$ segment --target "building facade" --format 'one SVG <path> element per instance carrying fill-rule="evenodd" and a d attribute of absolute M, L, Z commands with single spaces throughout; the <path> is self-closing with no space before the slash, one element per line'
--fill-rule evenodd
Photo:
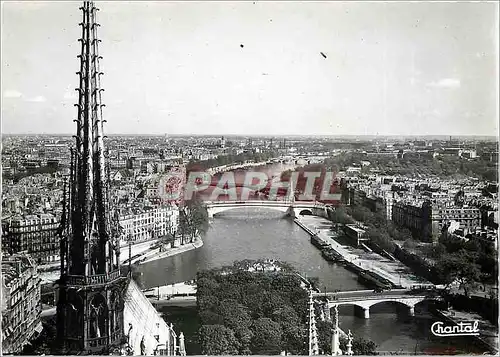
<path fill-rule="evenodd" d="M 420 237 L 424 241 L 436 241 L 439 237 L 443 228 L 447 227 L 451 222 L 457 222 L 460 227 L 467 230 L 473 230 L 481 225 L 481 214 L 479 209 L 470 207 L 465 207 L 449 206 L 438 204 L 433 204 L 428 201 L 423 202 L 397 202 L 393 204 L 392 213 L 392 219 L 397 225 L 405 227 L 411 230 L 415 235 Z"/>
<path fill-rule="evenodd" d="M 123 230 L 122 233 L 122 240 L 128 241 L 137 242 L 160 238 L 169 234 L 173 234 L 177 231 L 179 223 L 179 208 L 175 205 L 161 205 L 163 206 L 151 207 L 147 207 L 142 209 L 138 209 L 134 211 L 123 212 L 120 216 L 119 223 Z"/>
<path fill-rule="evenodd" d="M 35 263 L 29 255 L 23 254 L 17 254 L 9 256 L 2 255 L 2 299 L 1 303 L 2 317 L 2 354 L 12 354 L 21 352 L 24 346 L 33 338 L 42 331 L 42 327 L 40 319 L 41 309 L 41 291 L 40 280 Z"/>
<path fill-rule="evenodd" d="M 6 218 L 2 222 L 2 249 L 10 253 L 27 252 L 34 259 L 37 264 L 43 264 L 53 262 L 59 260 L 59 243 L 60 239 L 57 232 L 61 221 L 53 214 L 38 214 L 36 215 L 29 215 L 23 216 L 17 215 Z"/>

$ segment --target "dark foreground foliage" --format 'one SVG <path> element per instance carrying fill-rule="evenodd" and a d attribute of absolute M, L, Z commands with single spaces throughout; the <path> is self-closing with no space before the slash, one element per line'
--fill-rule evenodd
<path fill-rule="evenodd" d="M 204 271 L 197 274 L 197 302 L 201 325 L 199 333 L 202 354 L 214 355 L 229 354 L 248 354 L 275 355 L 283 351 L 296 355 L 307 353 L 307 317 L 308 295 L 302 287 L 300 278 L 292 272 L 275 271 L 269 272 L 251 272 L 241 269 L 242 264 L 237 263 L 232 267 L 223 269 Z"/>

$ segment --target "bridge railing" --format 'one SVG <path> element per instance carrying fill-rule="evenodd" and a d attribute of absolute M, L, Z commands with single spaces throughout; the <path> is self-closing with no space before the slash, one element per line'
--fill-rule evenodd
<path fill-rule="evenodd" d="M 237 201 L 222 200 L 218 201 L 205 201 L 204 203 L 207 205 L 224 205 L 239 204 L 244 205 L 248 204 L 265 205 L 280 205 L 289 204 L 293 203 L 294 205 L 301 206 L 323 207 L 325 206 L 323 203 L 311 201 L 296 201 L 284 200 L 280 201 L 276 200 L 255 200 Z"/>

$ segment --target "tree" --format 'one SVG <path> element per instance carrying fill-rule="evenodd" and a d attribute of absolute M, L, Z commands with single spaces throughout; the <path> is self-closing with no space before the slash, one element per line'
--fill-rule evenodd
<path fill-rule="evenodd" d="M 245 270 L 257 262 L 248 260 L 241 262 L 236 262 L 231 266 L 198 272 L 197 277 L 198 288 L 197 293 L 197 300 L 199 315 L 203 325 L 222 325 L 230 329 L 238 342 L 237 351 L 241 354 L 278 353 L 284 349 L 301 354 L 305 343 L 305 337 L 302 332 L 306 330 L 307 305 L 308 297 L 307 293 L 301 286 L 301 280 L 295 275 L 288 272 L 249 272 Z"/>
<path fill-rule="evenodd" d="M 159 238 L 160 248 L 161 249 L 165 248 L 176 241 L 174 235 L 169 232 L 167 232 L 167 234 Z"/>
<path fill-rule="evenodd" d="M 251 343 L 251 349 L 253 354 L 268 355 L 279 355 L 282 349 L 282 332 L 280 324 L 268 318 L 259 318 L 253 322 L 252 326 L 253 336 Z"/>
<path fill-rule="evenodd" d="M 416 243 L 415 241 L 411 239 L 408 239 L 404 241 L 403 246 L 405 249 L 409 249 L 412 250 L 416 248 Z"/>
<path fill-rule="evenodd" d="M 283 334 L 282 335 L 283 349 L 288 353 L 295 355 L 303 354 L 304 346 L 307 343 L 301 326 L 300 320 L 295 310 L 289 306 L 284 306 L 284 307 L 275 311 L 272 316 L 272 319 L 280 325 Z"/>
<path fill-rule="evenodd" d="M 332 223 L 343 224 L 350 224 L 354 223 L 354 219 L 348 215 L 345 208 L 343 207 L 338 207 L 333 211 L 331 219 L 332 218 Z"/>
<path fill-rule="evenodd" d="M 181 236 L 181 244 L 185 244 L 187 238 L 192 244 L 194 238 L 202 234 L 205 234 L 208 228 L 208 214 L 206 209 L 199 197 L 196 196 L 186 202 L 185 206 L 181 207 L 179 213 L 179 232 Z"/>
<path fill-rule="evenodd" d="M 318 342 L 319 348 L 322 353 L 326 355 L 331 355 L 331 342 L 333 331 L 333 323 L 330 321 L 322 321 L 320 320 L 316 322 L 318 337 Z"/>
<path fill-rule="evenodd" d="M 213 325 L 222 325 L 224 324 L 224 320 L 222 316 L 212 310 L 202 310 L 199 312 L 199 316 L 200 320 L 204 326 Z"/>
<path fill-rule="evenodd" d="M 352 350 L 354 355 L 377 355 L 376 348 L 376 344 L 372 341 L 368 340 L 358 337 L 354 337 L 352 344 Z M 342 337 L 341 337 L 339 342 L 340 348 L 343 352 L 347 350 L 347 339 Z"/>
<path fill-rule="evenodd" d="M 178 232 L 180 236 L 181 240 L 181 245 L 185 245 L 185 238 L 191 236 L 192 232 L 190 221 L 185 208 L 184 207 L 179 209 L 179 221 Z"/>
<path fill-rule="evenodd" d="M 395 248 L 395 244 L 392 241 L 388 233 L 384 231 L 375 228 L 371 228 L 366 231 L 366 235 L 370 238 L 371 243 L 372 243 L 383 249 L 391 254 L 394 253 Z"/>
<path fill-rule="evenodd" d="M 219 306 L 218 311 L 224 322 L 224 326 L 231 328 L 234 332 L 239 344 L 239 352 L 242 353 L 249 351 L 250 342 L 253 335 L 250 329 L 251 323 L 252 322 L 245 306 L 238 303 L 238 301 L 232 299 L 228 299 L 221 302 Z"/>
<path fill-rule="evenodd" d="M 186 201 L 186 205 L 188 209 L 189 215 L 190 220 L 189 221 L 192 226 L 192 232 L 194 236 L 201 234 L 205 234 L 208 228 L 208 213 L 201 199 L 197 195 L 191 200 Z"/>
<path fill-rule="evenodd" d="M 394 239 L 401 241 L 412 240 L 413 240 L 413 237 L 411 231 L 407 228 L 397 228 L 396 231 L 397 232 L 396 235 L 397 235 Z"/>
<path fill-rule="evenodd" d="M 371 217 L 372 216 L 372 212 L 368 209 L 366 207 L 360 206 L 354 206 L 352 209 L 352 217 L 356 220 L 362 222 L 368 221 Z"/>
<path fill-rule="evenodd" d="M 422 253 L 424 257 L 431 259 L 437 259 L 442 256 L 446 253 L 446 248 L 443 244 L 439 243 L 437 244 L 432 244 L 424 245 L 422 248 Z"/>
<path fill-rule="evenodd" d="M 439 273 L 440 273 L 444 283 L 448 285 L 456 281 L 460 284 L 459 288 L 464 290 L 465 294 L 468 298 L 470 290 L 474 288 L 480 279 L 480 269 L 477 263 L 478 254 L 463 249 L 458 252 L 449 254 L 444 254 L 436 265 Z"/>
<path fill-rule="evenodd" d="M 222 325 L 205 325 L 200 328 L 199 333 L 202 354 L 209 355 L 233 355 L 238 354 L 238 342 L 232 330 Z"/>

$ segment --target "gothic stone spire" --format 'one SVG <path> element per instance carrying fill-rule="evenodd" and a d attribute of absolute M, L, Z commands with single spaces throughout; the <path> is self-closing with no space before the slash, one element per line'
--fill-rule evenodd
<path fill-rule="evenodd" d="M 75 148 L 71 150 L 71 172 L 68 192 L 64 200 L 64 222 L 61 226 L 61 276 L 59 280 L 59 296 L 57 308 L 57 328 L 59 345 L 63 353 L 76 352 L 104 353 L 119 344 L 123 335 L 123 317 L 124 302 L 122 296 L 128 278 L 120 276 L 118 236 L 111 226 L 112 219 L 109 206 L 109 177 L 106 166 L 103 129 L 100 76 L 100 59 L 97 35 L 99 25 L 96 21 L 97 9 L 92 1 L 83 1 L 81 31 L 81 52 L 78 57 L 80 61 L 78 97 L 76 125 Z"/>
<path fill-rule="evenodd" d="M 79 40 L 81 46 L 80 63 L 78 97 L 76 127 L 75 172 L 73 186 L 75 193 L 75 197 L 71 220 L 72 226 L 72 239 L 70 253 L 70 273 L 82 275 L 103 274 L 110 272 L 113 264 L 109 245 L 110 235 L 109 225 L 110 221 L 106 188 L 108 183 L 104 153 L 102 108 L 100 78 L 103 73 L 100 70 L 99 40 L 97 36 L 97 29 L 100 25 L 96 21 L 96 14 L 98 10 L 91 1 L 85 1 L 82 10 L 83 19 L 80 25 L 82 29 L 82 36 Z"/>

